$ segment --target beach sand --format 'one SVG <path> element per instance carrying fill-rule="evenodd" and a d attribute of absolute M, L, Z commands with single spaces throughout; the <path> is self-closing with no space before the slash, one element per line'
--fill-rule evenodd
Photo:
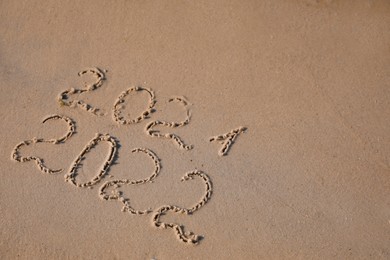
<path fill-rule="evenodd" d="M 0 259 L 390 259 L 390 254 L 390 2 L 385 0 L 334 1 L 328 0 L 254 1 L 0 1 L 0 108 L 1 114 Z M 124 107 L 117 106 L 117 121 L 113 115 L 114 104 L 122 92 L 134 87 L 123 96 Z M 75 105 L 77 99 L 99 110 L 99 115 Z M 153 223 L 153 218 L 163 205 L 170 205 L 165 215 Z M 178 235 L 181 227 L 201 237 Z M 67 99 L 58 99 L 59 94 L 72 88 Z M 95 143 L 91 142 L 97 134 L 110 134 Z M 194 174 L 193 180 L 180 181 L 191 170 Z M 220 156 L 221 149 L 231 141 L 227 154 Z M 135 122 L 131 124 L 120 124 L 120 116 Z M 113 186 L 116 180 L 128 180 L 127 185 Z M 154 109 L 146 119 L 140 115 L 150 108 Z M 38 169 L 39 157 L 47 168 Z M 185 143 L 179 147 L 172 134 Z M 176 128 L 167 122 L 184 122 Z M 61 115 L 41 123 L 50 115 Z M 16 145 L 24 141 L 18 150 L 12 155 Z M 30 160 L 23 163 L 21 158 L 30 156 Z M 103 192 L 101 186 L 112 181 Z M 147 214 L 138 214 L 147 209 L 153 211 Z M 209 141 L 220 134 L 221 140 Z M 159 120 L 148 130 L 147 125 Z M 199 240 L 195 246 L 190 239 Z M 63 171 L 50 173 L 49 169 Z"/>

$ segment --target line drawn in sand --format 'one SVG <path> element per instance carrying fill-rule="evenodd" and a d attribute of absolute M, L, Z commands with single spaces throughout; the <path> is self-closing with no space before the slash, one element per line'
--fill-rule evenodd
<path fill-rule="evenodd" d="M 103 85 L 103 80 L 105 80 L 105 75 L 100 69 L 96 68 L 87 68 L 87 69 L 80 71 L 78 74 L 80 77 L 86 74 L 91 74 L 96 77 L 96 81 L 92 84 L 88 84 L 84 81 L 84 89 L 79 89 L 71 88 L 66 90 L 62 92 L 58 95 L 57 100 L 61 106 L 65 106 L 74 107 L 78 107 L 92 114 L 99 116 L 103 116 L 105 114 L 101 112 L 100 113 L 100 109 L 88 104 L 81 100 L 70 100 L 70 95 L 80 94 L 91 91 L 95 90 Z"/>
<path fill-rule="evenodd" d="M 188 145 L 184 143 L 180 137 L 176 135 L 171 133 L 161 134 L 160 131 L 152 129 L 156 126 L 160 125 L 172 128 L 176 128 L 186 126 L 190 121 L 191 116 L 190 111 L 188 108 L 189 102 L 183 97 L 174 97 L 170 99 L 169 98 L 168 102 L 177 102 L 185 107 L 186 111 L 186 119 L 180 122 L 169 122 L 157 120 L 156 121 L 152 121 L 146 125 L 145 130 L 146 134 L 147 134 L 152 137 L 171 139 L 180 149 L 187 150 L 187 151 L 193 149 L 193 145 Z"/>
<path fill-rule="evenodd" d="M 120 124 L 133 124 L 138 123 L 143 120 L 147 118 L 150 114 L 154 112 L 154 107 L 156 102 L 154 93 L 151 89 L 140 87 L 132 87 L 121 93 L 115 102 L 113 108 L 113 120 Z M 149 95 L 149 101 L 148 108 L 140 115 L 134 119 L 127 120 L 121 115 L 121 111 L 124 107 L 123 103 L 125 102 L 125 97 L 131 93 L 132 92 L 141 92 L 139 91 L 144 91 L 148 93 Z"/>
<path fill-rule="evenodd" d="M 152 174 L 148 177 L 144 179 L 135 180 L 125 179 L 120 179 L 112 180 L 108 181 L 101 186 L 99 191 L 99 195 L 101 199 L 106 200 L 117 200 L 123 203 L 122 212 L 128 212 L 134 215 L 142 215 L 147 214 L 151 212 L 151 208 L 144 210 L 135 210 L 130 204 L 129 200 L 124 198 L 121 192 L 117 190 L 122 185 L 136 185 L 148 183 L 153 181 L 158 175 L 160 171 L 161 167 L 160 159 L 150 150 L 146 148 L 136 148 L 132 150 L 133 153 L 140 152 L 144 153 L 151 158 L 154 163 L 155 168 Z M 116 189 L 115 190 L 113 190 L 111 195 L 108 195 L 106 191 L 107 187 L 108 188 L 112 186 Z"/>
<path fill-rule="evenodd" d="M 211 142 L 216 141 L 221 141 L 222 147 L 218 152 L 219 156 L 223 156 L 227 155 L 227 154 L 234 142 L 238 135 L 247 131 L 247 128 L 241 126 L 241 127 L 234 129 L 229 132 L 225 134 L 212 137 L 208 140 Z"/>
<path fill-rule="evenodd" d="M 189 215 L 200 209 L 202 207 L 208 202 L 211 197 L 212 193 L 212 184 L 208 175 L 203 172 L 199 170 L 195 170 L 187 173 L 182 177 L 181 181 L 186 181 L 192 179 L 196 176 L 200 177 L 204 182 L 206 186 L 206 190 L 204 195 L 199 202 L 189 209 L 185 208 L 181 208 L 177 206 L 171 205 L 166 205 L 162 206 L 156 210 L 152 218 L 152 222 L 154 226 L 161 229 L 165 229 L 169 228 L 174 230 L 176 235 L 179 240 L 185 243 L 192 244 L 198 244 L 203 237 L 195 234 L 192 232 L 185 232 L 183 226 L 179 224 L 173 223 L 165 223 L 160 220 L 161 216 L 165 214 L 166 212 L 171 211 L 175 213 L 179 213 Z"/>
<path fill-rule="evenodd" d="M 49 143 L 56 144 L 63 143 L 75 133 L 75 123 L 70 118 L 60 115 L 52 115 L 45 118 L 42 122 L 43 124 L 49 120 L 55 120 L 60 119 L 66 122 L 68 126 L 68 130 L 65 135 L 56 139 L 55 138 L 46 140 L 46 139 L 33 137 L 33 139 L 24 141 L 17 144 L 13 150 L 10 158 L 18 162 L 36 161 L 35 162 L 38 168 L 41 172 L 50 174 L 54 174 L 62 171 L 64 169 L 57 169 L 53 170 L 44 165 L 44 159 L 34 156 L 29 156 L 25 157 L 20 155 L 20 151 L 21 147 L 26 146 L 37 143 Z"/>
<path fill-rule="evenodd" d="M 161 162 L 155 153 L 146 148 L 134 148 L 131 153 L 144 153 L 154 162 L 154 170 L 149 177 L 137 180 L 125 179 L 116 179 L 107 181 L 99 188 L 99 197 L 103 200 L 116 200 L 122 203 L 122 211 L 134 215 L 144 215 L 153 212 L 152 220 L 153 226 L 162 229 L 172 229 L 179 240 L 187 244 L 198 244 L 202 237 L 191 232 L 186 232 L 181 224 L 161 221 L 161 217 L 169 211 L 186 215 L 191 215 L 205 205 L 210 199 L 213 191 L 212 184 L 208 175 L 200 170 L 195 170 L 188 172 L 182 177 L 181 181 L 186 181 L 196 177 L 202 179 L 206 188 L 203 196 L 192 208 L 184 208 L 172 205 L 163 205 L 153 211 L 149 208 L 144 210 L 134 209 L 130 204 L 129 199 L 125 198 L 118 189 L 124 185 L 137 185 L 151 183 L 159 176 L 161 169 Z M 116 158 L 119 145 L 118 141 L 110 135 L 97 133 L 95 137 L 89 141 L 72 163 L 67 174 L 65 174 L 65 181 L 70 183 L 77 187 L 86 187 L 90 188 L 100 182 L 110 169 Z M 120 125 L 139 123 L 149 117 L 155 110 L 156 99 L 153 90 L 141 87 L 131 87 L 121 93 L 115 101 L 112 110 L 112 119 Z M 60 119 L 68 123 L 68 130 L 65 135 L 55 139 L 34 138 L 17 144 L 11 153 L 11 159 L 20 162 L 35 161 L 38 169 L 44 173 L 54 174 L 62 171 L 62 169 L 51 169 L 44 165 L 43 159 L 35 156 L 24 157 L 20 155 L 20 148 L 37 143 L 49 143 L 56 144 L 63 143 L 75 133 L 75 124 L 70 118 L 59 115 L 51 115 L 44 119 L 42 123 L 52 120 Z M 70 96 L 93 91 L 102 86 L 105 75 L 99 68 L 88 68 L 77 73 L 81 77 L 89 73 L 97 79 L 92 84 L 85 82 L 82 89 L 71 88 L 61 92 L 57 98 L 60 105 L 79 108 L 97 116 L 103 116 L 99 108 L 94 107 L 81 100 L 70 99 Z M 154 128 L 162 127 L 179 128 L 189 124 L 191 118 L 190 103 L 183 97 L 179 96 L 168 99 L 168 103 L 174 102 L 184 107 L 186 116 L 182 122 L 172 122 L 157 120 L 147 123 L 144 130 L 148 136 L 164 139 L 171 139 L 180 150 L 193 150 L 193 145 L 186 144 L 178 135 L 171 133 L 162 133 Z M 80 182 L 76 180 L 79 169 L 88 152 L 102 142 L 106 142 L 109 144 L 107 157 L 95 176 L 86 182 Z M 147 92 L 149 99 L 147 107 L 140 115 L 132 119 L 126 119 L 122 114 L 125 107 L 125 98 L 132 93 L 142 92 Z M 211 137 L 209 142 L 220 142 L 222 146 L 218 153 L 221 157 L 227 155 L 231 147 L 239 135 L 248 129 L 245 127 L 238 127 L 225 134 Z M 110 195 L 107 190 L 110 187 L 114 187 Z"/>
<path fill-rule="evenodd" d="M 116 141 L 113 137 L 108 134 L 101 134 L 97 133 L 96 135 L 83 149 L 72 164 L 68 173 L 64 176 L 66 181 L 71 183 L 77 187 L 90 187 L 94 185 L 99 182 L 108 171 L 113 162 L 117 152 L 117 146 L 118 146 Z M 106 160 L 97 175 L 95 175 L 89 182 L 80 183 L 76 181 L 77 171 L 82 162 L 85 158 L 85 155 L 93 148 L 101 142 L 108 142 L 110 145 L 110 149 Z"/>

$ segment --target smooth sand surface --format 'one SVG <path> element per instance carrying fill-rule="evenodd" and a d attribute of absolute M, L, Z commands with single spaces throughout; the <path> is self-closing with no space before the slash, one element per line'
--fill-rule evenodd
<path fill-rule="evenodd" d="M 386 0 L 334 1 L 330 0 L 200 1 L 0 1 L 0 109 L 1 113 L 0 259 L 313 259 L 390 259 L 390 2 Z M 135 124 L 123 125 L 113 120 L 114 103 L 122 92 L 136 85 L 155 91 L 155 113 Z M 92 74 L 76 75 L 84 69 L 97 67 L 106 75 L 100 87 L 92 91 L 71 95 L 71 100 L 81 100 L 107 114 L 99 117 L 78 107 L 72 108 L 58 101 L 58 94 L 71 88 L 83 89 L 83 81 L 92 86 L 97 78 Z M 159 221 L 179 224 L 203 238 L 197 246 L 182 242 L 175 233 L 174 228 L 160 229 L 153 225 L 152 217 L 162 205 L 171 205 L 186 209 L 201 206 L 190 215 L 169 211 Z M 77 176 L 69 176 L 71 164 L 97 133 L 110 134 L 117 142 L 116 155 L 107 172 L 85 187 L 77 187 L 71 182 L 87 183 L 98 174 L 113 147 L 108 141 L 100 141 L 89 151 L 77 170 Z M 153 210 L 150 214 L 136 215 L 121 211 L 124 202 L 118 200 L 106 201 L 99 194 L 102 185 L 111 179 L 144 180 L 157 172 L 154 181 L 117 187 L 108 187 L 107 191 L 112 197 L 120 191 L 134 210 Z M 134 91 L 127 95 L 121 113 L 127 118 L 135 118 L 148 108 L 150 95 L 144 91 Z M 188 110 L 191 114 L 188 124 L 180 127 L 154 126 L 153 130 L 160 134 L 173 133 L 194 149 L 182 149 L 170 138 L 150 136 L 144 129 L 151 121 L 179 122 L 185 120 Z M 247 127 L 247 131 L 238 134 L 227 155 L 218 156 L 222 144 L 208 139 L 241 127 Z M 19 156 L 42 158 L 46 166 L 52 170 L 63 169 L 60 173 L 42 173 L 35 161 L 17 162 L 11 155 L 15 145 L 26 140 L 32 144 L 20 146 Z M 57 139 L 67 133 L 67 123 L 60 119 L 42 120 L 56 113 L 75 121 L 76 133 L 60 143 L 36 141 Z M 180 181 L 186 172 L 201 170 L 209 177 L 213 187 L 208 187 L 204 178 L 196 175 L 193 180 Z M 157 163 L 145 151 L 131 152 L 136 148 L 147 148 L 160 159 L 161 171 L 157 171 Z M 190 103 L 168 102 L 174 96 L 184 96 Z"/>

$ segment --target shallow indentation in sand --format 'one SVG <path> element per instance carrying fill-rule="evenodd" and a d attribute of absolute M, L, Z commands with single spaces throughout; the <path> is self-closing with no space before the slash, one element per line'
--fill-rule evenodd
<path fill-rule="evenodd" d="M 80 153 L 72 164 L 69 172 L 65 176 L 65 180 L 73 184 L 78 187 L 89 187 L 94 185 L 99 182 L 102 178 L 108 171 L 115 157 L 117 150 L 117 143 L 115 139 L 108 134 L 97 134 L 84 148 Z M 87 182 L 81 183 L 77 182 L 76 178 L 78 169 L 81 163 L 85 158 L 85 155 L 93 148 L 101 142 L 108 142 L 110 145 L 110 149 L 107 158 L 98 174 L 91 180 Z"/>
<path fill-rule="evenodd" d="M 218 154 L 221 156 L 226 156 L 229 151 L 231 147 L 235 141 L 239 134 L 243 133 L 248 129 L 245 127 L 239 126 L 241 127 L 239 127 L 228 132 L 228 133 L 212 137 L 208 140 L 211 142 L 217 141 L 221 141 L 222 147 L 219 151 Z"/>
<path fill-rule="evenodd" d="M 57 98 L 58 102 L 61 106 L 78 107 L 92 114 L 99 116 L 103 116 L 105 114 L 101 112 L 100 113 L 100 109 L 86 103 L 82 100 L 70 100 L 70 96 L 77 94 L 80 94 L 92 91 L 102 86 L 103 82 L 105 78 L 104 73 L 100 69 L 96 68 L 89 68 L 79 72 L 77 75 L 82 76 L 86 74 L 91 74 L 96 77 L 96 81 L 92 84 L 84 83 L 84 89 L 79 89 L 71 88 L 61 92 Z"/>
<path fill-rule="evenodd" d="M 160 138 L 171 139 L 178 147 L 179 148 L 185 150 L 189 150 L 193 149 L 193 145 L 188 145 L 184 143 L 182 139 L 178 136 L 172 133 L 169 133 L 163 134 L 159 131 L 152 129 L 156 126 L 160 125 L 165 126 L 171 128 L 176 128 L 185 126 L 189 124 L 191 116 L 190 111 L 188 108 L 188 101 L 183 97 L 174 97 L 168 100 L 168 102 L 177 102 L 185 107 L 186 111 L 186 116 L 184 120 L 180 122 L 170 122 L 158 120 L 148 123 L 145 128 L 145 131 L 149 136 L 154 137 Z"/>
<path fill-rule="evenodd" d="M 197 170 L 187 172 L 181 181 L 186 181 L 192 179 L 196 176 L 200 177 L 204 182 L 206 187 L 204 195 L 199 202 L 189 209 L 185 208 L 181 208 L 177 206 L 171 205 L 166 205 L 162 206 L 156 210 L 153 216 L 152 221 L 155 227 L 162 229 L 170 228 L 174 230 L 176 235 L 179 240 L 185 243 L 192 244 L 197 244 L 202 238 L 202 236 L 197 235 L 192 232 L 185 232 L 183 226 L 179 224 L 173 223 L 167 223 L 160 221 L 160 217 L 165 213 L 169 211 L 176 213 L 186 214 L 188 215 L 193 213 L 198 210 L 206 204 L 211 197 L 212 191 L 212 184 L 209 177 L 204 172 Z"/>
<path fill-rule="evenodd" d="M 20 151 L 21 147 L 30 145 L 38 143 L 48 143 L 57 144 L 65 142 L 69 138 L 75 133 L 75 124 L 70 118 L 60 115 L 52 115 L 45 118 L 42 122 L 43 124 L 49 120 L 60 119 L 66 122 L 68 126 L 68 131 L 64 136 L 47 140 L 42 138 L 37 138 L 35 137 L 30 140 L 23 141 L 16 145 L 12 152 L 11 157 L 14 160 L 18 162 L 22 162 L 35 161 L 38 168 L 41 172 L 51 174 L 57 173 L 62 171 L 62 169 L 57 169 L 55 170 L 51 169 L 44 165 L 44 159 L 34 156 L 21 156 Z"/>
<path fill-rule="evenodd" d="M 121 93 L 117 99 L 114 104 L 113 111 L 113 120 L 120 124 L 133 124 L 138 123 L 145 119 L 153 112 L 154 112 L 154 106 L 156 102 L 154 93 L 151 89 L 140 87 L 132 87 Z M 144 91 L 148 93 L 149 95 L 149 101 L 147 109 L 143 112 L 137 117 L 133 119 L 126 119 L 122 116 L 121 111 L 123 109 L 123 105 L 125 101 L 125 97 L 129 95 L 132 92 L 141 92 L 139 91 Z"/>
<path fill-rule="evenodd" d="M 141 210 L 135 210 L 130 204 L 129 200 L 123 197 L 121 192 L 117 190 L 122 185 L 134 185 L 145 184 L 149 182 L 153 182 L 154 179 L 157 178 L 161 168 L 160 160 L 151 150 L 144 148 L 137 148 L 132 150 L 133 153 L 137 152 L 141 152 L 147 155 L 153 161 L 155 169 L 152 174 L 148 177 L 144 179 L 135 180 L 125 179 L 116 179 L 108 181 L 101 186 L 99 192 L 99 196 L 104 200 L 117 200 L 123 203 L 122 212 L 128 212 L 134 215 L 141 215 L 146 214 L 151 212 L 151 209 Z M 111 195 L 107 194 L 106 189 L 112 186 L 115 188 Z"/>

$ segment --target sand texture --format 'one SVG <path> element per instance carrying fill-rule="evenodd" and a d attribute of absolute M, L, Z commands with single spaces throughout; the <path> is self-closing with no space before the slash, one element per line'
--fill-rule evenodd
<path fill-rule="evenodd" d="M 0 4 L 0 174 L 0 259 L 390 259 L 390 0 L 374 0 L 154 1 L 46 1 L 2 0 Z"/>

